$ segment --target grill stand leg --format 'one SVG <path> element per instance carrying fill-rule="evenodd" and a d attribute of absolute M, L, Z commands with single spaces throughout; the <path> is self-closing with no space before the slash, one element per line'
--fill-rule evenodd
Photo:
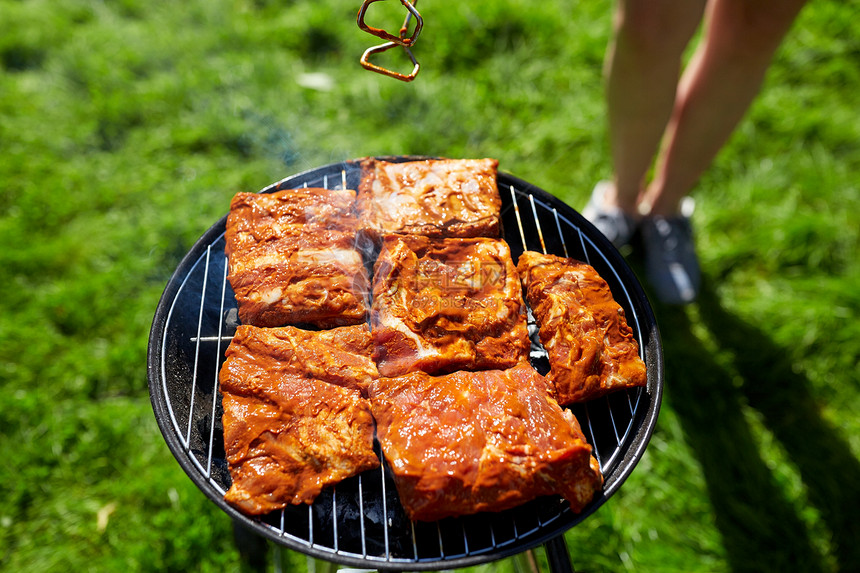
<path fill-rule="evenodd" d="M 554 538 L 544 544 L 549 565 L 550 573 L 573 573 L 574 569 L 570 559 L 566 543 L 562 534 Z"/>

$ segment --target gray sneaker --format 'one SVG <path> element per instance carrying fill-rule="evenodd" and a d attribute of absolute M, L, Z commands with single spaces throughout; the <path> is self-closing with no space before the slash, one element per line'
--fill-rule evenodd
<path fill-rule="evenodd" d="M 652 216 L 644 218 L 640 224 L 641 236 L 645 259 L 645 266 L 647 277 L 657 296 L 662 302 L 669 304 L 687 304 L 695 300 L 698 294 L 701 282 L 701 271 L 694 247 L 693 232 L 690 220 L 693 204 L 691 198 L 686 198 L 682 206 L 682 214 L 671 217 Z"/>
<path fill-rule="evenodd" d="M 604 198 L 605 194 L 611 187 L 612 183 L 608 181 L 601 181 L 594 187 L 591 197 L 581 213 L 587 219 L 602 233 L 611 241 L 616 248 L 629 244 L 636 229 L 636 223 L 633 217 L 617 207 L 607 207 Z"/>

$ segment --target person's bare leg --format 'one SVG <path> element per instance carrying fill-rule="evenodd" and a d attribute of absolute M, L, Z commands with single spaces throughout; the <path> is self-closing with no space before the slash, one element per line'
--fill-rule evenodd
<path fill-rule="evenodd" d="M 610 205 L 616 205 L 630 213 L 635 213 L 637 200 L 643 187 L 643 180 L 655 157 L 675 100 L 676 88 L 680 75 L 682 53 L 698 26 L 704 9 L 704 0 L 618 0 L 614 20 L 615 35 L 607 51 L 605 70 L 610 139 L 614 174 L 614 189 L 608 192 L 605 198 Z"/>
<path fill-rule="evenodd" d="M 705 35 L 687 68 L 679 85 L 675 105 L 655 168 L 654 177 L 642 199 L 642 209 L 654 215 L 670 216 L 677 213 L 680 200 L 689 193 L 736 127 L 760 89 L 765 74 L 775 52 L 803 5 L 805 0 L 711 0 L 707 9 Z"/>

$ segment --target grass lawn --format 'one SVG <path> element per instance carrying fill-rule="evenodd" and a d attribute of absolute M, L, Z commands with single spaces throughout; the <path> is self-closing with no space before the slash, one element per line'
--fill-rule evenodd
<path fill-rule="evenodd" d="M 197 490 L 170 454 L 153 418 L 146 380 L 147 337 L 159 296 L 178 261 L 202 233 L 226 212 L 231 197 L 315 166 L 366 155 L 409 154 L 498 158 L 503 169 L 581 208 L 595 182 L 610 173 L 600 68 L 610 28 L 611 2 L 429 0 L 419 6 L 426 24 L 414 52 L 423 69 L 409 85 L 361 69 L 357 58 L 376 40 L 356 28 L 358 3 L 323 0 L 142 1 L 0 0 L 0 455 L 0 571 L 239 571 L 243 566 L 227 516 Z M 643 460 L 617 495 L 566 536 L 575 567 L 584 571 L 859 571 L 860 563 L 860 256 L 860 23 L 857 0 L 812 0 L 781 48 L 758 101 L 697 188 L 695 222 L 705 283 L 700 302 L 685 308 L 656 307 L 666 355 L 665 397 L 656 431 Z M 305 556 L 279 551 L 284 570 L 305 570 Z M 480 571 L 513 571 L 511 560 L 476 569 Z"/>

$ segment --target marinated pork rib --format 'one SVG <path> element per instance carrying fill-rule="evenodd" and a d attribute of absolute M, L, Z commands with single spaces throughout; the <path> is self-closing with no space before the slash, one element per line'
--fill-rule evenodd
<path fill-rule="evenodd" d="M 500 232 L 500 214 L 501 202 L 497 185 L 497 159 L 428 160 L 394 163 L 370 158 L 361 162 L 362 174 L 357 205 L 366 233 L 377 240 L 387 233 L 416 234 L 434 237 L 498 237 Z"/>
<path fill-rule="evenodd" d="M 293 327 L 265 328 L 243 325 L 238 327 L 228 350 L 231 365 L 241 365 L 243 375 L 257 379 L 274 378 L 284 375 L 291 375 L 315 379 L 356 390 L 366 397 L 369 383 L 379 375 L 372 357 L 373 344 L 368 325 L 362 324 L 321 331 L 309 331 Z"/>
<path fill-rule="evenodd" d="M 590 265 L 572 259 L 526 251 L 519 258 L 518 269 L 527 293 L 527 299 L 539 326 L 539 337 L 548 354 L 551 369 L 547 377 L 555 383 L 558 402 L 563 405 L 594 399 L 614 390 L 646 385 L 647 380 L 646 367 L 639 355 L 638 345 L 626 320 L 624 311 L 613 298 L 609 286 Z"/>
<path fill-rule="evenodd" d="M 366 388 L 376 374 L 369 352 L 367 326 L 361 325 L 324 332 L 304 332 L 294 328 L 270 329 L 240 326 L 226 353 L 227 358 L 219 374 L 223 408 L 224 446 L 233 483 L 224 498 L 243 512 L 254 515 L 264 514 L 291 504 L 312 503 L 323 488 L 380 465 L 373 448 L 374 424 L 368 401 L 362 397 L 359 388 Z"/>
<path fill-rule="evenodd" d="M 449 372 L 462 369 L 473 370 L 511 367 L 528 356 L 529 344 L 522 289 L 507 245 L 504 241 L 484 238 L 458 239 L 432 239 L 421 236 L 390 235 L 385 237 L 374 273 L 371 325 L 374 342 L 374 358 L 382 376 L 397 376 L 417 369 L 431 374 Z"/>
<path fill-rule="evenodd" d="M 239 317 L 242 323 L 260 326 L 281 326 L 289 324 L 309 324 L 324 328 L 362 323 L 366 320 L 369 280 L 360 251 L 356 247 L 358 222 L 353 212 L 355 191 L 305 188 L 279 191 L 271 194 L 239 193 L 233 199 L 227 221 L 225 239 L 229 265 L 229 280 L 237 298 Z"/>
<path fill-rule="evenodd" d="M 432 521 L 451 516 L 508 509 L 540 496 L 558 494 L 565 498 L 575 512 L 580 512 L 602 485 L 599 467 L 572 412 L 562 409 L 550 395 L 551 383 L 525 363 L 511 369 L 474 372 L 463 371 L 436 377 L 417 372 L 394 378 L 379 378 L 370 385 L 370 398 L 383 453 L 392 471 L 399 496 L 408 516 L 413 520 Z"/>

